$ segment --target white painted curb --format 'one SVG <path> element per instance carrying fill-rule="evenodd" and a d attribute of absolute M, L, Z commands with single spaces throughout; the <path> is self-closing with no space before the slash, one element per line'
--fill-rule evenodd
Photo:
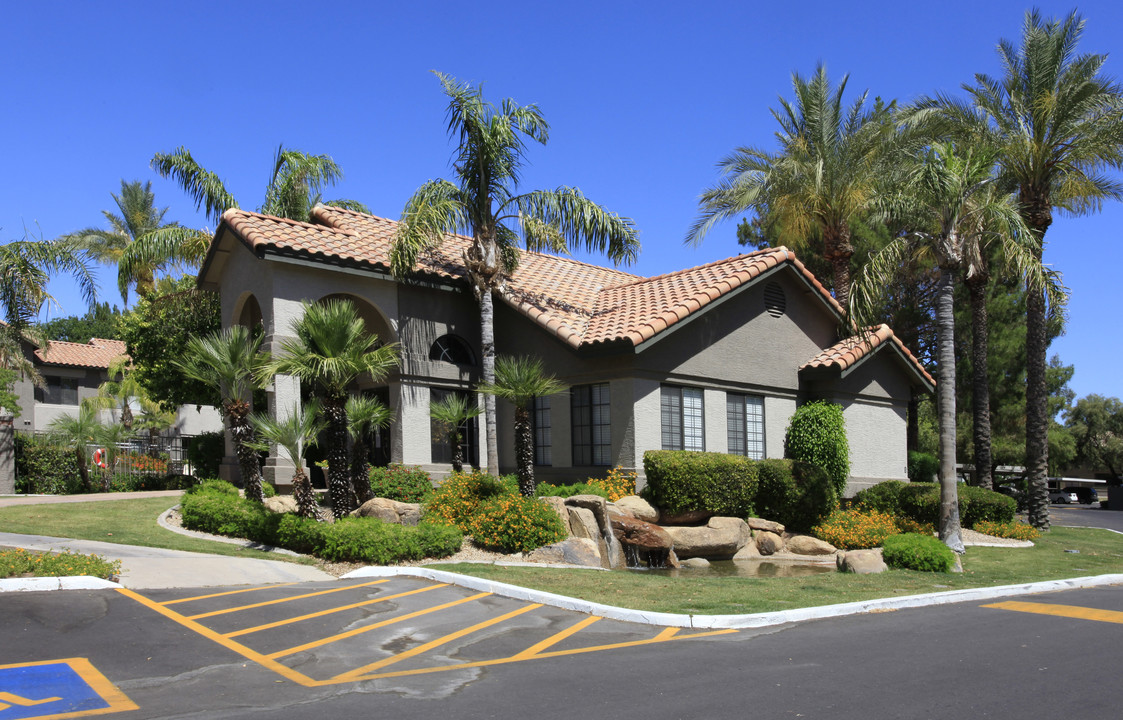
<path fill-rule="evenodd" d="M 12 578 L 0 579 L 0 593 L 7 592 L 34 592 L 58 590 L 88 590 L 120 588 L 122 586 L 114 582 L 89 576 L 71 576 L 69 577 L 50 577 Z"/>
<path fill-rule="evenodd" d="M 416 577 L 459 585 L 466 588 L 526 601 L 540 603 L 615 620 L 664 626 L 703 629 L 738 628 L 754 628 L 888 610 L 987 600 L 996 598 L 1110 585 L 1123 584 L 1123 573 L 1023 584 L 958 590 L 763 613 L 736 615 L 693 615 L 646 612 L 600 604 L 484 579 L 428 568 L 406 567 L 365 567 L 344 575 L 343 579 L 370 577 Z"/>

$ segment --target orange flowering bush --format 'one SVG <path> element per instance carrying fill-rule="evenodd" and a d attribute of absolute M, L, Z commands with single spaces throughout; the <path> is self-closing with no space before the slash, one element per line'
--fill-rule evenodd
<path fill-rule="evenodd" d="M 65 551 L 59 554 L 28 552 L 22 548 L 0 552 L 0 578 L 25 576 L 40 577 L 90 576 L 106 579 L 114 579 L 121 571 L 121 560 L 110 561 L 98 555 L 86 555 Z"/>
<path fill-rule="evenodd" d="M 516 552 L 527 552 L 546 545 L 564 540 L 567 533 L 558 514 L 544 503 L 535 498 L 529 498 L 516 494 L 496 497 L 482 503 L 471 519 L 468 531 L 480 545 L 509 553 Z"/>
<path fill-rule="evenodd" d="M 1006 523 L 1002 523 L 991 521 L 979 521 L 971 528 L 978 532 L 996 537 L 1023 540 L 1035 540 L 1040 537 L 1040 532 L 1032 526 L 1018 521 L 1013 521 Z"/>
<path fill-rule="evenodd" d="M 453 473 L 439 486 L 433 490 L 424 503 L 424 516 L 427 521 L 458 526 L 464 533 L 470 533 L 469 525 L 472 517 L 483 502 L 501 496 L 514 494 L 514 490 L 508 485 L 480 470 L 474 470 L 470 472 Z"/>
<path fill-rule="evenodd" d="M 609 501 L 613 502 L 623 497 L 636 494 L 636 471 L 626 471 L 618 467 L 614 467 L 608 471 L 607 475 L 604 479 L 588 478 L 588 484 L 605 490 Z"/>
<path fill-rule="evenodd" d="M 168 471 L 168 463 L 166 459 L 156 458 L 137 453 L 129 453 L 123 457 L 119 458 L 119 462 L 122 462 L 136 471 L 141 472 L 151 472 L 165 475 Z"/>
<path fill-rule="evenodd" d="M 834 513 L 818 525 L 812 528 L 812 535 L 842 549 L 872 548 L 880 546 L 886 538 L 899 533 L 895 516 L 878 511 L 845 510 Z"/>
<path fill-rule="evenodd" d="M 935 528 L 931 524 L 919 522 L 909 517 L 902 515 L 894 514 L 893 516 L 898 530 L 902 533 L 909 533 L 927 535 L 931 535 L 935 532 Z"/>

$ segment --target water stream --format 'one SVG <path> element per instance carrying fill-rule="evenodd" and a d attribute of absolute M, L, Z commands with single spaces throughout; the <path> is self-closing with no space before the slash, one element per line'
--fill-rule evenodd
<path fill-rule="evenodd" d="M 836 571 L 835 563 L 811 563 L 763 560 L 728 560 L 724 561 L 712 561 L 708 567 L 696 568 L 684 567 L 679 569 L 665 568 L 628 567 L 627 571 L 650 573 L 672 577 L 696 578 L 703 577 L 800 577 Z"/>

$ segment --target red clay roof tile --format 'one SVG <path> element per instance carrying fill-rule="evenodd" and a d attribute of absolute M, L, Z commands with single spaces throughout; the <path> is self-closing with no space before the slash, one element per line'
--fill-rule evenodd
<path fill-rule="evenodd" d="M 43 348 L 35 350 L 34 354 L 44 364 L 107 369 L 113 360 L 126 354 L 126 344 L 122 341 L 108 339 L 94 338 L 87 344 L 83 344 L 61 341 L 51 341 Z"/>
<path fill-rule="evenodd" d="M 800 370 L 811 368 L 838 368 L 841 372 L 851 368 L 864 358 L 870 355 L 879 347 L 886 343 L 890 343 L 896 347 L 910 364 L 914 366 L 925 380 L 934 387 L 935 381 L 922 365 L 886 324 L 882 324 L 868 328 L 863 332 L 845 339 L 824 350 L 800 367 Z"/>

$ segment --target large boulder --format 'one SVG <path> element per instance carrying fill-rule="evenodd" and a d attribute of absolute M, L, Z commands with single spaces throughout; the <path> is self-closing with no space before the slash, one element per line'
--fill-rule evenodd
<path fill-rule="evenodd" d="M 738 518 L 712 517 L 705 526 L 672 526 L 663 528 L 672 538 L 675 551 L 679 558 L 700 557 L 715 559 L 730 559 L 751 540 L 751 533 L 746 523 Z"/>
<path fill-rule="evenodd" d="M 742 560 L 759 560 L 763 557 L 755 542 L 748 543 L 733 556 L 733 560 L 737 561 Z"/>
<path fill-rule="evenodd" d="M 783 524 L 761 518 L 748 518 L 746 522 L 752 531 L 757 532 L 768 532 L 781 535 L 785 532 L 785 527 Z"/>
<path fill-rule="evenodd" d="M 755 541 L 755 546 L 761 556 L 770 556 L 782 551 L 784 548 L 784 540 L 780 535 L 766 531 L 761 531 L 756 534 Z"/>
<path fill-rule="evenodd" d="M 670 535 L 660 526 L 630 517 L 619 515 L 611 515 L 610 519 L 614 535 L 622 547 L 629 566 L 665 567 L 673 566 L 670 557 L 672 553 L 673 541 Z"/>
<path fill-rule="evenodd" d="M 634 517 L 639 520 L 649 523 L 655 523 L 659 522 L 660 514 L 658 510 L 642 498 L 636 495 L 621 497 L 614 503 L 617 507 L 625 509 Z"/>
<path fill-rule="evenodd" d="M 539 548 L 529 553 L 525 557 L 527 562 L 574 565 L 598 568 L 602 566 L 602 560 L 596 544 L 589 539 L 572 537 L 566 540 Z"/>
<path fill-rule="evenodd" d="M 575 495 L 565 499 L 565 504 L 571 508 L 583 508 L 592 512 L 599 527 L 606 529 L 610 527 L 607 510 L 607 499 L 598 495 Z"/>
<path fill-rule="evenodd" d="M 539 500 L 550 507 L 558 516 L 561 520 L 567 534 L 572 535 L 569 523 L 569 514 L 563 498 L 552 496 L 540 497 Z"/>
<path fill-rule="evenodd" d="M 680 564 L 685 568 L 706 568 L 711 566 L 710 562 L 704 558 L 696 557 L 685 560 Z"/>
<path fill-rule="evenodd" d="M 421 505 L 416 503 L 405 503 L 386 498 L 372 498 L 350 514 L 354 517 L 374 517 L 389 523 L 414 526 L 420 521 L 421 513 Z"/>
<path fill-rule="evenodd" d="M 676 513 L 670 513 L 660 510 L 660 525 L 697 525 L 705 522 L 715 515 L 714 513 L 706 510 L 698 510 L 684 511 Z"/>
<path fill-rule="evenodd" d="M 885 572 L 888 568 L 882 557 L 881 548 L 854 550 L 838 553 L 836 563 L 839 571 L 860 574 L 873 574 Z"/>
<path fill-rule="evenodd" d="M 834 546 L 826 542 L 810 536 L 804 535 L 794 535 L 786 539 L 785 544 L 785 548 L 787 552 L 799 555 L 820 556 L 833 554 L 838 551 Z"/>
<path fill-rule="evenodd" d="M 265 508 L 275 513 L 297 513 L 299 509 L 295 498 L 291 495 L 277 495 L 277 496 L 265 498 L 263 504 Z"/>

